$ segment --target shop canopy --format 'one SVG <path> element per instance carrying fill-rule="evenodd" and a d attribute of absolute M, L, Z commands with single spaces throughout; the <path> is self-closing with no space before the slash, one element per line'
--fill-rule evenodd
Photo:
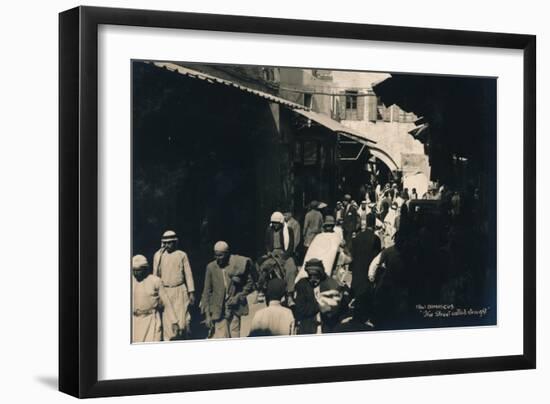
<path fill-rule="evenodd" d="M 336 133 L 344 136 L 368 147 L 371 153 L 383 161 L 393 170 L 397 169 L 397 165 L 388 153 L 376 146 L 376 142 L 363 133 L 348 127 L 333 119 L 327 115 L 313 111 L 309 108 L 304 106 L 266 92 L 255 89 L 242 85 L 230 80 L 224 79 L 173 63 L 167 62 L 151 62 L 154 66 L 174 72 L 215 85 L 222 85 L 238 89 L 242 91 L 262 98 L 268 101 L 280 104 L 291 109 L 296 113 Z"/>
<path fill-rule="evenodd" d="M 304 106 L 266 92 L 247 87 L 230 80 L 224 79 L 179 65 L 174 63 L 164 62 L 152 62 L 153 65 L 192 78 L 204 81 L 211 84 L 218 85 L 223 85 L 235 88 L 245 92 L 285 106 L 295 110 L 302 109 L 309 109 Z"/>

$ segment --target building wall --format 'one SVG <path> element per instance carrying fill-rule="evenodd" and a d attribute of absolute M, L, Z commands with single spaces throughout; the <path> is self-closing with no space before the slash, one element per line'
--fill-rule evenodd
<path fill-rule="evenodd" d="M 298 69 L 282 69 L 280 71 L 280 83 L 279 92 L 280 96 L 301 104 L 307 105 L 317 112 L 322 113 L 340 121 L 343 125 L 365 134 L 365 137 L 376 141 L 378 146 L 391 156 L 399 169 L 403 170 L 403 177 L 420 173 L 430 179 L 430 169 L 423 144 L 408 133 L 416 126 L 414 122 L 417 118 L 413 113 L 405 112 L 396 105 L 387 106 L 380 104 L 376 95 L 373 91 L 373 85 L 391 77 L 391 75 L 383 73 Z M 357 93 L 353 109 L 346 108 L 346 91 L 353 91 Z M 415 156 L 409 159 L 407 167 L 403 167 L 402 155 Z M 309 105 L 307 93 L 319 93 L 312 95 Z"/>

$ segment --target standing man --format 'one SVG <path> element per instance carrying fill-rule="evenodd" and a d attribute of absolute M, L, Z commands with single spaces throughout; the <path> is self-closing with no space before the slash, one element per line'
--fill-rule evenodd
<path fill-rule="evenodd" d="M 343 220 L 344 214 L 344 209 L 341 201 L 337 201 L 336 204 L 336 206 L 334 212 L 334 216 L 336 220 L 336 221 L 341 220 Z"/>
<path fill-rule="evenodd" d="M 336 232 L 335 221 L 333 216 L 327 216 L 323 225 L 323 233 L 333 233 L 338 234 L 339 242 L 340 240 L 340 245 L 338 249 L 338 256 L 337 260 L 336 265 L 333 271 L 333 277 L 338 279 L 340 282 L 345 283 L 342 281 L 346 278 L 347 272 L 347 266 L 352 262 L 351 256 L 344 250 L 345 242 L 342 235 Z"/>
<path fill-rule="evenodd" d="M 251 275 L 252 261 L 248 258 L 230 253 L 229 245 L 224 241 L 218 241 L 214 246 L 215 259 L 207 265 L 206 270 L 204 289 L 200 305 L 205 317 L 206 323 L 211 332 L 211 338 L 240 338 L 241 317 L 249 313 L 247 298 L 248 294 L 252 292 L 253 282 Z"/>
<path fill-rule="evenodd" d="M 293 303 L 294 287 L 298 270 L 293 253 L 295 249 L 294 234 L 293 229 L 285 225 L 283 213 L 278 212 L 274 212 L 271 217 L 269 226 L 267 228 L 265 238 L 265 244 L 268 261 L 264 261 L 264 265 L 272 265 L 279 269 L 283 268 L 283 278 L 287 285 L 287 303 L 290 307 Z M 262 264 L 264 270 L 265 268 Z"/>
<path fill-rule="evenodd" d="M 375 219 L 375 214 L 367 214 L 366 229 L 354 238 L 352 242 L 353 260 L 351 264 L 352 278 L 351 288 L 355 299 L 355 310 L 354 314 L 357 319 L 364 323 L 369 320 L 371 314 L 373 302 L 373 295 L 374 291 L 368 277 L 369 266 L 373 259 L 381 252 L 381 242 L 379 237 L 374 233 Z"/>
<path fill-rule="evenodd" d="M 363 200 L 358 210 L 358 214 L 360 218 L 360 231 L 364 231 L 367 227 L 366 223 L 367 219 L 366 218 L 370 211 L 369 207 L 367 205 L 367 200 Z"/>
<path fill-rule="evenodd" d="M 399 229 L 400 220 L 399 216 L 398 205 L 396 201 L 391 204 L 391 208 L 384 218 L 384 237 L 383 241 L 384 243 L 384 249 L 394 245 L 394 237 L 396 233 Z"/>
<path fill-rule="evenodd" d="M 343 211 L 344 209 L 343 215 L 345 216 L 348 212 L 351 206 L 351 202 L 352 200 L 351 195 L 347 194 L 345 194 L 343 199 Z"/>
<path fill-rule="evenodd" d="M 285 224 L 288 228 L 292 230 L 294 241 L 293 249 L 292 253 L 295 254 L 301 242 L 301 227 L 298 221 L 293 217 L 292 212 L 286 211 L 284 214 Z"/>
<path fill-rule="evenodd" d="M 322 232 L 322 228 L 323 220 L 322 214 L 317 210 L 318 206 L 318 202 L 313 200 L 310 204 L 310 209 L 305 216 L 304 223 L 303 233 L 304 239 L 304 257 L 312 241 L 316 235 Z"/>
<path fill-rule="evenodd" d="M 344 236 L 347 246 L 351 245 L 351 241 L 353 237 L 353 234 L 357 232 L 360 228 L 360 219 L 358 214 L 356 204 L 352 203 L 348 206 L 349 208 L 346 212 L 343 223 Z"/>
<path fill-rule="evenodd" d="M 143 255 L 137 255 L 132 258 L 132 270 L 133 274 L 132 293 L 133 296 L 132 342 L 157 342 L 162 340 L 162 328 L 169 328 L 174 335 L 179 332 L 178 320 L 174 311 L 173 307 L 160 278 L 150 273 L 148 261 Z M 161 302 L 164 307 L 163 321 L 161 317 L 159 310 Z"/>
<path fill-rule="evenodd" d="M 183 339 L 189 336 L 190 332 L 190 320 L 189 305 L 193 305 L 195 301 L 195 293 L 194 282 L 191 267 L 186 253 L 177 249 L 178 238 L 175 231 L 169 230 L 163 233 L 161 240 L 161 248 L 154 254 L 153 263 L 153 275 L 158 276 L 162 281 L 163 285 L 175 311 L 178 321 L 179 333 L 175 334 L 170 327 L 163 328 L 163 337 L 165 341 L 172 340 Z M 163 311 L 163 323 L 167 314 Z"/>

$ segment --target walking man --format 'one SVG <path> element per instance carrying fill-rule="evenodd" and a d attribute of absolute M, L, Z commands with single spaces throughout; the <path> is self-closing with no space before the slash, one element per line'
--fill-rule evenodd
<path fill-rule="evenodd" d="M 322 215 L 318 210 L 318 202 L 313 200 L 310 204 L 310 209 L 305 215 L 303 232 L 304 238 L 304 257 L 312 241 L 316 235 L 322 232 L 322 227 L 323 219 Z"/>
<path fill-rule="evenodd" d="M 230 253 L 229 245 L 224 241 L 219 241 L 214 246 L 215 259 L 207 265 L 206 270 L 204 289 L 200 305 L 212 338 L 240 338 L 241 324 L 241 317 L 248 314 L 249 310 L 247 299 L 248 294 L 253 291 L 253 281 L 251 275 L 252 261 L 248 258 Z"/>
<path fill-rule="evenodd" d="M 364 323 L 370 319 L 373 302 L 373 295 L 374 291 L 368 277 L 369 266 L 373 259 L 378 255 L 381 250 L 381 242 L 379 237 L 374 233 L 375 219 L 375 215 L 371 213 L 367 216 L 366 229 L 357 236 L 352 242 L 352 248 L 354 260 L 351 264 L 352 276 L 352 282 L 351 287 L 355 300 L 355 314 L 356 318 Z"/>
<path fill-rule="evenodd" d="M 157 342 L 162 340 L 162 328 L 169 328 L 173 334 L 177 334 L 179 331 L 178 321 L 171 302 L 162 283 L 161 279 L 150 273 L 148 261 L 143 255 L 137 255 L 132 258 L 132 270 L 133 274 L 132 293 L 133 297 L 132 342 Z M 159 310 L 161 302 L 164 307 L 163 321 L 161 317 Z"/>
<path fill-rule="evenodd" d="M 179 333 L 174 333 L 170 327 L 165 327 L 163 331 L 163 338 L 165 341 L 170 340 L 183 339 L 189 336 L 190 332 L 190 320 L 189 305 L 193 305 L 195 301 L 195 294 L 194 282 L 191 268 L 187 254 L 177 248 L 178 239 L 176 233 L 171 230 L 167 230 L 163 235 L 161 241 L 161 248 L 154 254 L 153 263 L 153 275 L 158 276 L 161 280 L 177 317 L 179 329 Z M 163 323 L 166 319 L 167 313 L 163 311 Z"/>
<path fill-rule="evenodd" d="M 270 266 L 272 268 L 283 269 L 282 277 L 285 281 L 287 285 L 287 303 L 290 307 L 293 303 L 294 285 L 298 270 L 294 257 L 295 236 L 293 229 L 285 224 L 283 213 L 278 212 L 274 212 L 270 219 L 270 223 L 266 230 L 265 240 L 266 254 L 266 259 L 261 266 L 263 273 Z"/>

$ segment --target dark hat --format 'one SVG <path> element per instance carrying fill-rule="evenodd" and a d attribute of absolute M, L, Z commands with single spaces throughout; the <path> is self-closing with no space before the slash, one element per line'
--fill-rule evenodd
<path fill-rule="evenodd" d="M 337 281 L 335 279 L 331 278 L 326 278 L 320 285 L 320 292 L 322 292 L 330 290 L 339 290 L 339 285 Z"/>
<path fill-rule="evenodd" d="M 324 220 L 323 226 L 328 225 L 335 225 L 335 220 L 333 216 L 328 215 L 328 216 L 325 217 L 325 222 Z"/>
<path fill-rule="evenodd" d="M 322 261 L 316 258 L 311 259 L 305 263 L 305 268 L 304 268 L 307 273 L 320 272 L 324 274 L 324 266 Z"/>
<path fill-rule="evenodd" d="M 286 291 L 286 284 L 283 280 L 278 278 L 274 278 L 268 282 L 267 287 L 266 294 L 266 298 L 268 301 L 277 300 L 281 300 L 284 295 L 285 295 Z"/>

